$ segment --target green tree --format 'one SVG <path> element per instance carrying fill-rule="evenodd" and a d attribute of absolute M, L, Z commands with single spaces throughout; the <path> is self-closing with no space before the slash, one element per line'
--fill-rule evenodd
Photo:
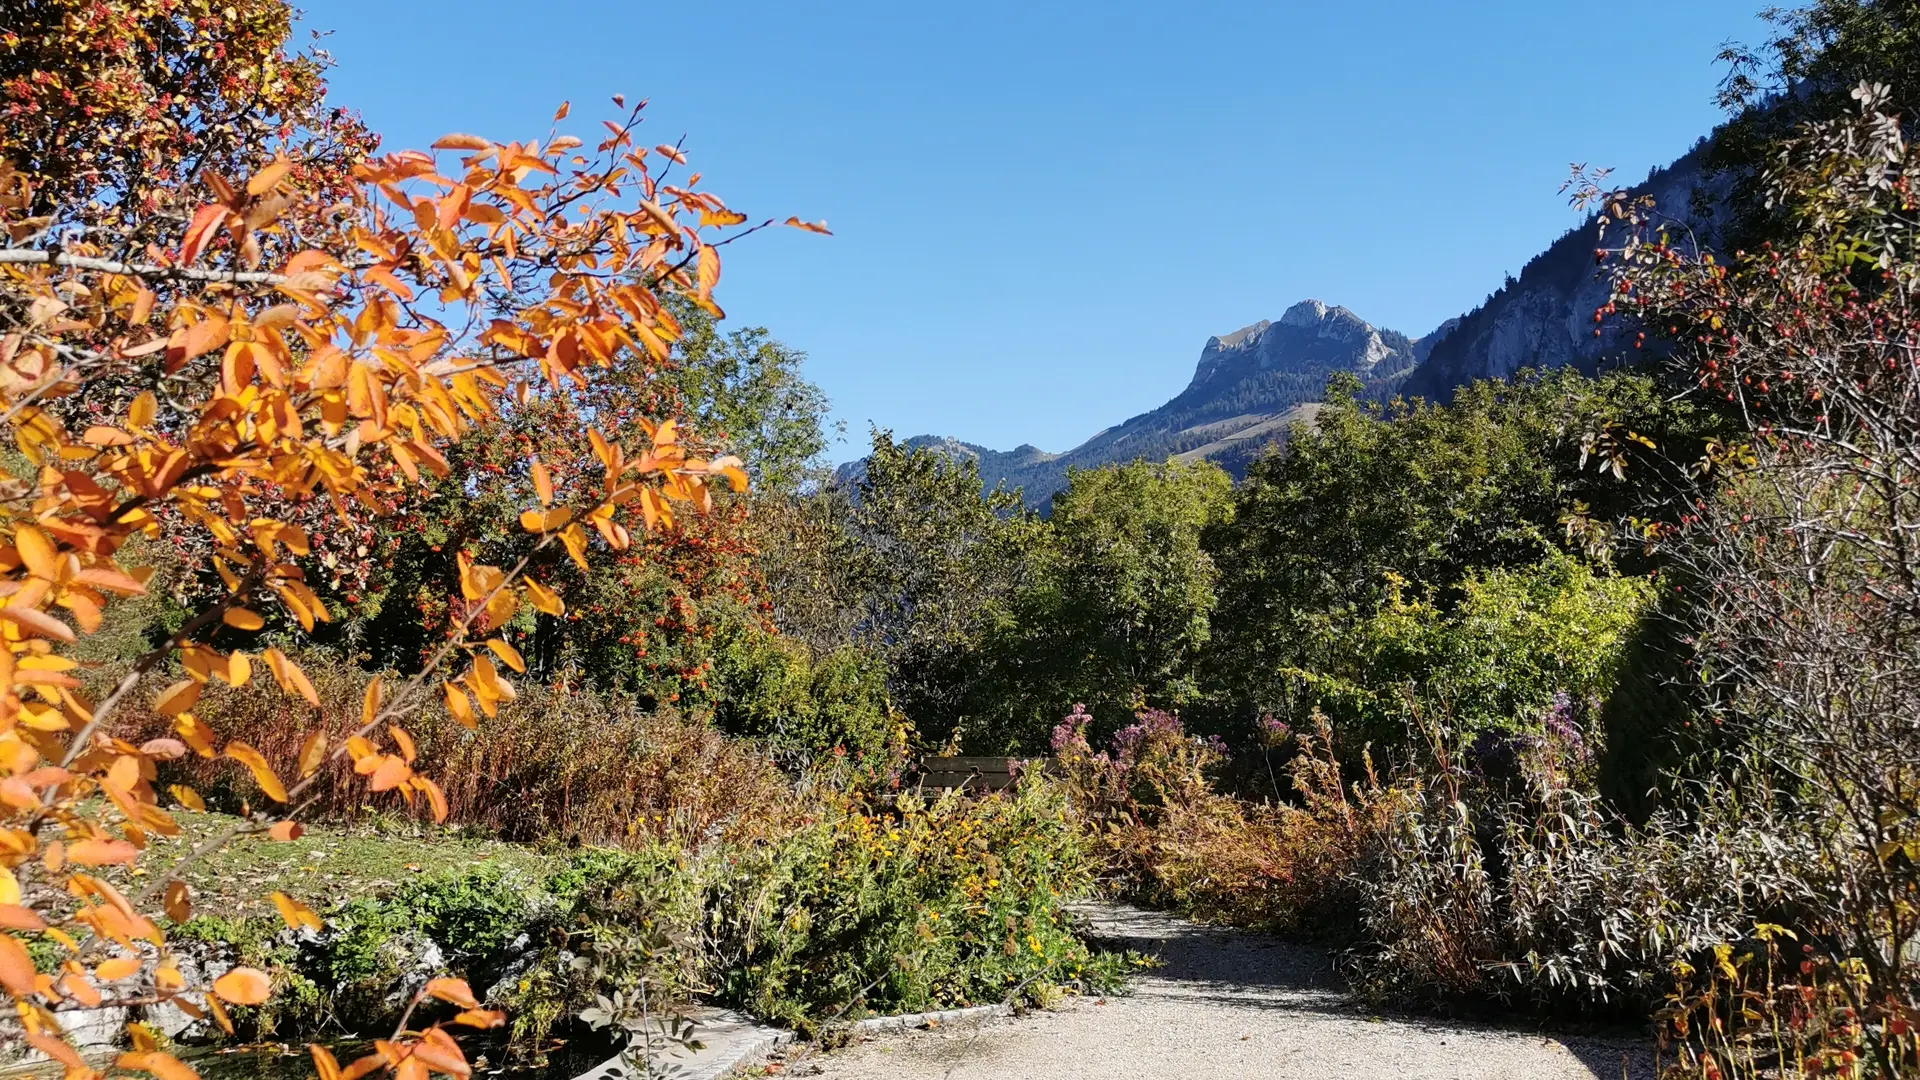
<path fill-rule="evenodd" d="M 1207 546 L 1223 572 L 1210 666 L 1220 679 L 1214 722 L 1231 727 L 1248 724 L 1260 714 L 1300 712 L 1317 703 L 1310 693 L 1304 701 L 1298 673 L 1352 670 L 1344 653 L 1358 628 L 1411 596 L 1445 618 L 1471 596 L 1474 574 L 1505 568 L 1527 568 L 1564 552 L 1586 553 L 1582 524 L 1664 504 L 1689 488 L 1684 471 L 1671 463 L 1695 458 L 1714 418 L 1668 397 L 1650 375 L 1615 373 L 1596 380 L 1565 370 L 1463 387 L 1449 406 L 1399 400 L 1384 406 L 1362 406 L 1350 381 L 1335 381 L 1315 424 L 1294 431 L 1286 452 L 1257 462 L 1237 495 L 1234 516 L 1210 535 Z"/>
<path fill-rule="evenodd" d="M 1219 573 L 1202 544 L 1203 534 L 1231 518 L 1233 499 L 1231 480 L 1223 470 L 1208 462 L 1169 461 L 1071 470 L 1068 487 L 1053 500 L 1046 581 L 1022 603 L 1020 635 L 1026 648 L 1051 660 L 1055 706 L 1019 740 L 1028 746 L 1044 738 L 1061 711 L 1075 702 L 1085 703 L 1102 722 L 1116 726 L 1141 707 L 1175 709 L 1191 703 L 1198 693 L 1195 663 L 1210 636 Z"/>
<path fill-rule="evenodd" d="M 981 673 L 983 640 L 1009 624 L 1016 599 L 1033 586 L 1048 526 L 1024 507 L 1018 492 L 999 487 L 984 491 L 976 462 L 924 447 L 910 448 L 895 442 L 889 433 L 876 430 L 864 473 L 847 500 L 844 526 L 835 540 L 835 556 L 853 584 L 853 637 L 887 661 L 894 699 L 923 733 L 960 732 Z"/>

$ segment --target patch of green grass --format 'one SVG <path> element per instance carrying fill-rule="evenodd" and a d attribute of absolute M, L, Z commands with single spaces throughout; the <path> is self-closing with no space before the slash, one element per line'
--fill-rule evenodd
<path fill-rule="evenodd" d="M 345 899 L 383 895 L 411 881 L 451 875 L 489 866 L 521 870 L 537 881 L 565 863 L 563 854 L 412 825 L 402 830 L 374 827 L 310 828 L 297 840 L 276 843 L 263 835 L 240 837 L 191 865 L 178 875 L 190 886 L 196 912 L 236 918 L 274 914 L 268 894 L 279 890 L 322 911 Z M 134 876 L 163 875 L 199 844 L 235 825 L 239 819 L 225 814 L 176 811 L 184 831 L 176 838 L 156 837 L 135 866 Z"/>

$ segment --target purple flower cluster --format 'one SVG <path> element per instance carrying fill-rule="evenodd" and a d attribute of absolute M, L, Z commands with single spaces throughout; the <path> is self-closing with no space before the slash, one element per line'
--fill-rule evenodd
<path fill-rule="evenodd" d="M 1257 720 L 1257 729 L 1262 745 L 1269 749 L 1276 748 L 1282 745 L 1292 737 L 1291 728 L 1283 721 L 1269 714 L 1264 714 Z"/>
<path fill-rule="evenodd" d="M 1087 756 L 1092 751 L 1085 732 L 1092 718 L 1086 711 L 1083 704 L 1075 703 L 1070 714 L 1053 729 L 1050 740 L 1051 749 L 1056 756 L 1063 757 Z"/>
<path fill-rule="evenodd" d="M 1569 756 L 1583 761 L 1589 753 L 1579 722 L 1580 703 L 1564 691 L 1556 692 L 1545 718 L 1544 726 L 1548 735 L 1559 742 Z"/>
<path fill-rule="evenodd" d="M 1186 734 L 1182 722 L 1176 717 L 1163 711 L 1151 709 L 1136 713 L 1136 722 L 1124 728 L 1115 735 L 1112 744 L 1113 756 L 1122 759 L 1131 759 L 1142 745 L 1157 735 L 1177 740 L 1184 739 Z"/>

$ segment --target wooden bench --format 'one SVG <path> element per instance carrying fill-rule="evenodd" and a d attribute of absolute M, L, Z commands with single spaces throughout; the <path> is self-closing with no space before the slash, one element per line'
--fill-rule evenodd
<path fill-rule="evenodd" d="M 1004 790 L 1012 786 L 1014 779 L 1014 764 L 1018 759 L 994 756 L 923 757 L 903 779 L 903 786 L 917 787 L 926 792 L 961 789 L 969 793 L 986 793 Z"/>

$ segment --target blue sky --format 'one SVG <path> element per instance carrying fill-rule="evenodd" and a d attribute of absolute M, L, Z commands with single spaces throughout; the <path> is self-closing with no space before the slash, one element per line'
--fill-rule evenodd
<path fill-rule="evenodd" d="M 833 238 L 782 230 L 730 246 L 719 296 L 736 324 L 760 325 L 809 354 L 808 369 L 850 431 L 835 460 L 858 456 L 870 421 L 905 435 L 935 431 L 1003 449 L 1025 442 L 1060 451 L 1184 388 L 1205 338 L 1281 312 L 1309 295 L 1350 307 L 1369 321 L 1416 335 L 1471 307 L 1575 220 L 1556 190 L 1573 160 L 1614 166 L 1630 180 L 1675 157 L 1716 121 L 1714 52 L 1725 39 L 1757 40 L 1759 0 L 1616 0 L 1601 6 L 1546 0 L 1339 0 L 1328 2 L 907 3 L 312 0 L 307 25 L 331 30 L 334 100 L 359 108 L 394 150 L 460 130 L 502 139 L 540 137 L 560 100 L 574 102 L 568 127 L 590 137 L 616 92 L 650 99 L 650 141 L 685 140 L 705 185 L 750 215 L 827 219 Z"/>

